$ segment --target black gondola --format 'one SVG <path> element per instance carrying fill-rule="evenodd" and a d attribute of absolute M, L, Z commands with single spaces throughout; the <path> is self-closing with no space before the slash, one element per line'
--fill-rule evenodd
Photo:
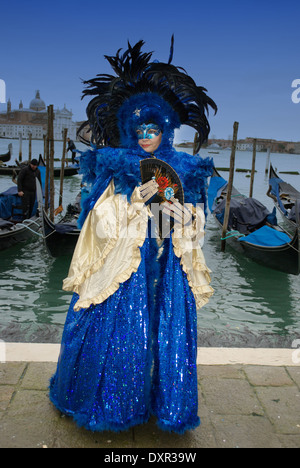
<path fill-rule="evenodd" d="M 72 255 L 74 251 L 80 232 L 77 226 L 77 219 L 80 212 L 80 203 L 77 199 L 74 205 L 69 205 L 67 209 L 67 214 L 57 223 L 52 222 L 46 213 L 43 204 L 43 195 L 41 185 L 37 183 L 37 197 L 42 219 L 42 231 L 45 245 L 49 254 L 54 257 L 58 257 L 68 255 Z"/>
<path fill-rule="evenodd" d="M 33 237 L 35 233 L 39 231 L 41 226 L 40 222 L 40 218 L 35 216 L 22 222 L 16 224 L 6 220 L 0 219 L 0 251 L 5 250 L 19 243 L 24 242 L 28 240 Z"/>
<path fill-rule="evenodd" d="M 21 242 L 24 242 L 33 237 L 41 228 L 41 219 L 35 214 L 29 219 L 22 220 L 22 212 L 19 198 L 17 194 L 17 188 L 15 186 L 0 194 L 0 252 L 10 247 Z"/>
<path fill-rule="evenodd" d="M 55 224 L 49 218 L 46 213 L 44 209 L 42 209 L 42 227 L 44 240 L 47 250 L 51 256 L 58 257 L 68 255 L 72 255 L 74 251 L 80 232 L 77 226 L 76 219 L 69 220 L 65 217 L 59 222 Z"/>
<path fill-rule="evenodd" d="M 294 275 L 300 274 L 300 249 L 299 226 L 297 228 L 293 237 L 284 232 L 282 228 L 277 225 L 275 213 L 277 208 L 274 208 L 274 212 L 270 213 L 267 208 L 258 201 L 252 198 L 245 197 L 233 187 L 233 194 L 230 205 L 230 211 L 228 227 L 228 231 L 226 235 L 226 241 L 236 250 L 258 263 L 270 268 Z M 227 181 L 220 176 L 215 169 L 209 187 L 209 207 L 220 230 L 222 233 L 223 227 L 224 212 L 226 201 Z"/>
<path fill-rule="evenodd" d="M 1 154 L 0 156 L 0 160 L 2 163 L 6 163 L 6 162 L 10 161 L 12 152 L 12 144 L 9 144 L 8 148 L 8 152 L 4 154 Z"/>
<path fill-rule="evenodd" d="M 288 227 L 294 231 L 299 223 L 300 215 L 300 192 L 295 189 L 292 185 L 282 180 L 277 174 L 272 165 L 270 165 L 269 180 L 269 189 L 267 193 L 268 196 L 273 199 L 275 205 Z M 297 207 L 297 199 L 298 201 L 298 210 Z"/>

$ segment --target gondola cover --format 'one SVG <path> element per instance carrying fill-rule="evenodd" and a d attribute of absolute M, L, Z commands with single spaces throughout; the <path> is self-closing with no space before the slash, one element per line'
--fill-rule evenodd
<path fill-rule="evenodd" d="M 237 230 L 241 233 L 248 234 L 264 224 L 265 220 L 271 216 L 272 218 L 273 224 L 277 224 L 277 220 L 275 218 L 264 205 L 254 198 L 245 198 L 241 196 L 231 199 L 228 226 L 231 229 Z M 226 200 L 223 200 L 217 207 L 214 212 L 220 223 L 223 224 Z"/>

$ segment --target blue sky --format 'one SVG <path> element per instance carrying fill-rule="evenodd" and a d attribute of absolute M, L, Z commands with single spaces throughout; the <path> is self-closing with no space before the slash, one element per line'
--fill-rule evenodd
<path fill-rule="evenodd" d="M 164 62 L 168 60 L 171 34 L 175 34 L 175 48 L 173 64 L 184 67 L 197 83 L 207 88 L 209 94 L 216 102 L 219 108 L 217 115 L 210 114 L 211 134 L 218 138 L 226 138 L 231 135 L 234 121 L 239 121 L 239 138 L 252 137 L 300 141 L 300 105 L 292 102 L 292 81 L 300 78 L 300 4 L 299 0 L 273 1 L 213 0 L 209 1 L 193 0 L 163 0 L 139 1 L 135 0 L 95 1 L 85 2 L 76 0 L 26 1 L 2 2 L 0 9 L 0 42 L 1 46 L 0 77 L 6 84 L 6 97 L 11 99 L 13 108 L 17 108 L 21 98 L 26 108 L 38 88 L 45 103 L 61 108 L 65 105 L 73 111 L 75 120 L 84 120 L 87 100 L 81 101 L 82 85 L 81 79 L 89 79 L 100 73 L 110 73 L 110 68 L 103 56 L 115 54 L 118 48 L 126 48 L 128 39 L 132 44 L 141 39 L 147 41 L 144 50 L 154 51 L 153 58 Z M 178 135 L 177 139 L 192 139 L 194 132 L 184 128 Z M 0 103 L 0 110 L 6 109 L 6 105 Z"/>

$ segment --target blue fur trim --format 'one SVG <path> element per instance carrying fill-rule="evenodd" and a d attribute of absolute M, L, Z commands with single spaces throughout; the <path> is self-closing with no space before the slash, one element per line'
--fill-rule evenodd
<path fill-rule="evenodd" d="M 207 215 L 207 198 L 208 178 L 212 175 L 214 164 L 212 158 L 203 158 L 198 155 L 193 156 L 187 153 L 174 151 L 165 155 L 163 159 L 172 166 L 179 176 L 183 185 L 185 201 L 187 203 L 191 203 L 195 205 L 198 203 L 203 203 L 206 217 Z"/>
<path fill-rule="evenodd" d="M 92 424 L 88 421 L 88 416 L 79 414 L 73 417 L 79 427 L 83 427 L 94 432 L 110 431 L 117 432 L 122 432 L 127 430 L 135 426 L 143 424 L 148 422 L 149 418 L 149 414 L 135 418 L 127 422 L 121 424 L 111 423 L 105 423 L 107 422 Z"/>
<path fill-rule="evenodd" d="M 148 422 L 150 415 L 148 413 L 143 416 L 138 417 L 121 424 L 104 422 L 99 423 L 95 423 L 91 422 L 89 416 L 85 414 L 77 413 L 76 414 L 72 411 L 67 410 L 67 409 L 62 407 L 51 394 L 48 395 L 51 402 L 60 412 L 68 416 L 73 418 L 76 423 L 78 427 L 83 427 L 88 430 L 94 432 L 111 431 L 116 432 L 120 432 L 125 431 L 137 425 L 143 424 Z"/>
<path fill-rule="evenodd" d="M 82 210 L 79 220 L 79 226 L 81 228 L 87 215 L 113 178 L 115 186 L 115 192 L 125 194 L 129 200 L 135 188 L 140 182 L 140 160 L 151 156 L 140 148 L 136 149 L 118 148 L 105 147 L 107 148 L 99 149 L 94 148 L 82 154 L 80 160 L 80 173 L 83 174 L 83 182 L 89 184 L 90 195 L 86 197 L 83 203 Z M 213 169 L 213 161 L 210 157 L 204 159 L 199 156 L 193 156 L 187 153 L 178 152 L 173 148 L 160 146 L 155 153 L 156 157 L 165 161 L 173 167 L 182 181 L 185 197 L 185 202 L 194 204 L 199 203 L 204 204 L 206 214 L 206 204 L 207 178 L 211 176 Z"/>
<path fill-rule="evenodd" d="M 88 150 L 84 152 L 77 151 L 80 153 L 80 168 L 79 173 L 84 175 L 83 176 L 82 182 L 88 184 L 88 185 L 92 185 L 95 183 L 96 177 L 95 169 L 96 165 L 97 148 L 92 145 L 91 144 L 91 149 Z"/>
<path fill-rule="evenodd" d="M 183 425 L 179 424 L 174 426 L 175 425 L 172 425 L 167 421 L 158 420 L 157 423 L 158 426 L 161 430 L 169 432 L 174 432 L 180 434 L 184 434 L 186 431 L 195 429 L 199 426 L 201 422 L 199 417 L 196 417 L 188 423 Z"/>

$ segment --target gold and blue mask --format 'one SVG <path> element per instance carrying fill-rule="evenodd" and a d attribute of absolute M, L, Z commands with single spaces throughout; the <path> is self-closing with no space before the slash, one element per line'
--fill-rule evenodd
<path fill-rule="evenodd" d="M 161 130 L 159 126 L 155 124 L 143 124 L 138 126 L 135 131 L 139 140 L 146 139 L 152 139 L 158 136 L 161 132 Z"/>

